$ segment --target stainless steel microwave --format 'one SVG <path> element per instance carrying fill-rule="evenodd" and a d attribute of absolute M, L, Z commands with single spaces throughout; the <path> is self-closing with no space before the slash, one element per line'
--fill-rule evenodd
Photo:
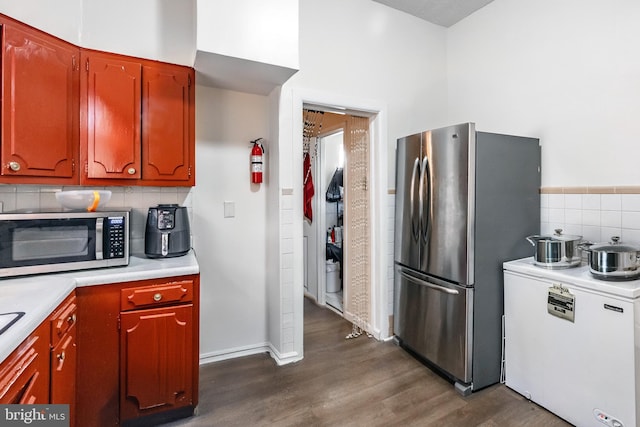
<path fill-rule="evenodd" d="M 6 277 L 22 275 L 129 265 L 129 211 L 111 211 L 109 212 L 48 212 L 26 213 L 0 213 L 0 277 Z"/>

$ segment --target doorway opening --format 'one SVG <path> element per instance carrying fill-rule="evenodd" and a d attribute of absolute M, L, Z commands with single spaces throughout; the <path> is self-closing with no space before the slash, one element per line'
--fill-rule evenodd
<path fill-rule="evenodd" d="M 320 304 L 326 305 L 342 314 L 343 310 L 343 258 L 344 190 L 343 178 L 344 172 L 344 129 L 340 129 L 322 133 L 312 140 L 309 155 L 310 166 L 305 175 L 305 186 L 311 179 L 315 187 L 315 196 L 312 200 L 312 219 L 306 216 L 303 227 L 305 247 L 305 295 Z"/>
<path fill-rule="evenodd" d="M 364 331 L 372 334 L 372 263 L 371 236 L 372 224 L 370 212 L 371 198 L 370 191 L 371 171 L 370 142 L 370 114 L 359 112 L 332 111 L 326 108 L 318 111 L 305 104 L 303 111 L 305 127 L 303 131 L 303 162 L 305 218 L 303 234 L 305 295 L 341 314 L 354 325 L 352 336 L 357 336 Z"/>

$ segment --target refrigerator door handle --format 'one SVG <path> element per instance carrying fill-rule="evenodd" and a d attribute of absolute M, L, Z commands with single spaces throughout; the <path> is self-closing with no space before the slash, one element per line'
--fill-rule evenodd
<path fill-rule="evenodd" d="M 431 283 L 420 279 L 408 274 L 402 270 L 398 270 L 401 276 L 402 276 L 408 280 L 419 285 L 427 287 L 431 289 L 446 293 L 452 295 L 459 295 L 459 290 L 451 289 Z"/>
<path fill-rule="evenodd" d="M 419 212 L 419 217 L 417 223 L 414 217 L 415 205 L 414 197 L 415 193 L 415 186 L 416 176 L 420 168 L 420 163 L 417 157 L 414 162 L 412 173 L 411 181 L 410 196 L 410 210 L 411 226 L 413 239 L 417 242 L 420 236 L 420 231 L 421 209 Z M 421 191 L 421 181 L 419 187 L 419 202 L 421 207 L 422 196 Z"/>
<path fill-rule="evenodd" d="M 423 157 L 421 168 L 420 189 L 421 202 L 420 211 L 421 222 L 420 225 L 422 233 L 422 237 L 423 243 L 427 244 L 428 237 L 430 232 L 431 218 L 431 180 L 428 157 Z M 426 203 L 422 198 L 426 194 Z M 424 182 L 426 177 L 426 183 Z"/>

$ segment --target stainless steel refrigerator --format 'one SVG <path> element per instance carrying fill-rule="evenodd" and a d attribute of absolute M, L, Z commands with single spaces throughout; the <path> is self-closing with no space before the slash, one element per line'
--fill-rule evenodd
<path fill-rule="evenodd" d="M 397 148 L 395 225 L 394 332 L 400 344 L 453 381 L 458 391 L 465 395 L 499 381 L 502 361 L 503 261 L 531 256 L 531 247 L 524 237 L 538 233 L 540 225 L 540 148 L 538 139 L 481 132 L 476 131 L 473 122 L 424 132 L 398 139 Z"/>

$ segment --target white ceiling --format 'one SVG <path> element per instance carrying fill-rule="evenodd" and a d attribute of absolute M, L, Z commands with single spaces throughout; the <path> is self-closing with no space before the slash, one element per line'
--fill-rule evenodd
<path fill-rule="evenodd" d="M 405 12 L 435 24 L 448 27 L 456 23 L 481 8 L 488 4 L 494 0 L 372 0 L 374 1 Z"/>

